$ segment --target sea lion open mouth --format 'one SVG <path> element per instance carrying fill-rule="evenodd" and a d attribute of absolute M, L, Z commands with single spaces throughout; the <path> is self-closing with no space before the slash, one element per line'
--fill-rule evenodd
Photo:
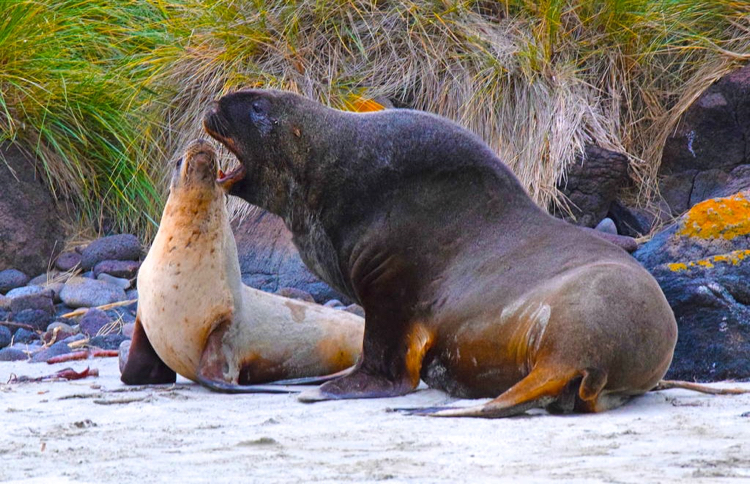
<path fill-rule="evenodd" d="M 243 179 L 245 176 L 247 171 L 244 165 L 240 164 L 239 166 L 232 170 L 226 173 L 219 169 L 217 172 L 217 177 L 216 182 L 227 191 L 236 183 Z"/>

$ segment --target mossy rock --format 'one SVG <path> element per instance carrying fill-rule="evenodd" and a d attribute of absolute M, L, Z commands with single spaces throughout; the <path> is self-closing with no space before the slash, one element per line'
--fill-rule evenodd
<path fill-rule="evenodd" d="M 745 192 L 730 197 L 707 200 L 696 205 L 673 225 L 667 228 L 641 247 L 634 255 L 657 279 L 675 314 L 679 329 L 678 341 L 673 362 L 667 378 L 707 381 L 750 378 L 750 261 L 750 199 Z"/>

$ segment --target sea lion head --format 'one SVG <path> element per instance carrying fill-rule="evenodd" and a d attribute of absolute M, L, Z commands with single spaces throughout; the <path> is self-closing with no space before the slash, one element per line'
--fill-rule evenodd
<path fill-rule="evenodd" d="M 189 188 L 204 188 L 213 190 L 217 182 L 217 158 L 216 151 L 207 140 L 198 139 L 191 142 L 185 150 L 183 156 L 176 162 L 173 172 L 170 187 L 172 191 Z"/>
<path fill-rule="evenodd" d="M 267 196 L 258 192 L 261 186 L 270 191 L 267 198 L 271 199 L 289 191 L 288 181 L 300 173 L 306 154 L 310 152 L 309 139 L 305 134 L 315 130 L 318 123 L 315 119 L 323 115 L 317 104 L 293 93 L 267 89 L 245 89 L 225 95 L 210 105 L 206 112 L 203 123 L 207 133 L 228 148 L 240 162 L 240 167 L 224 175 L 223 181 L 232 183 L 231 194 L 240 196 L 253 203 L 263 205 L 258 198 Z"/>

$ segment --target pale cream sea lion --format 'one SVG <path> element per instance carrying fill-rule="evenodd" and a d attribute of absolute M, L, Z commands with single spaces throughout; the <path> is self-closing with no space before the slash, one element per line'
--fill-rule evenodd
<path fill-rule="evenodd" d="M 333 374 L 353 365 L 361 352 L 364 320 L 354 314 L 259 291 L 242 284 L 237 252 L 227 213 L 225 195 L 233 180 L 226 177 L 217 181 L 216 154 L 208 142 L 198 140 L 189 146 L 173 175 L 170 192 L 156 237 L 140 269 L 137 282 L 139 292 L 136 325 L 127 361 L 122 370 L 121 381 L 130 384 L 175 382 L 176 373 L 216 390 L 232 392 L 275 391 L 275 388 L 252 386 L 252 384 Z"/>

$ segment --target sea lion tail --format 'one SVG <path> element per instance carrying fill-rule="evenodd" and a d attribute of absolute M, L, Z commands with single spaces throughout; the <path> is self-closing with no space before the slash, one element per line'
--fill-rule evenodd
<path fill-rule="evenodd" d="M 750 389 L 734 388 L 716 388 L 703 385 L 692 382 L 676 380 L 662 380 L 658 382 L 656 387 L 651 390 L 653 391 L 657 391 L 676 388 L 689 390 L 706 394 L 721 395 L 734 395 L 750 393 Z"/>

